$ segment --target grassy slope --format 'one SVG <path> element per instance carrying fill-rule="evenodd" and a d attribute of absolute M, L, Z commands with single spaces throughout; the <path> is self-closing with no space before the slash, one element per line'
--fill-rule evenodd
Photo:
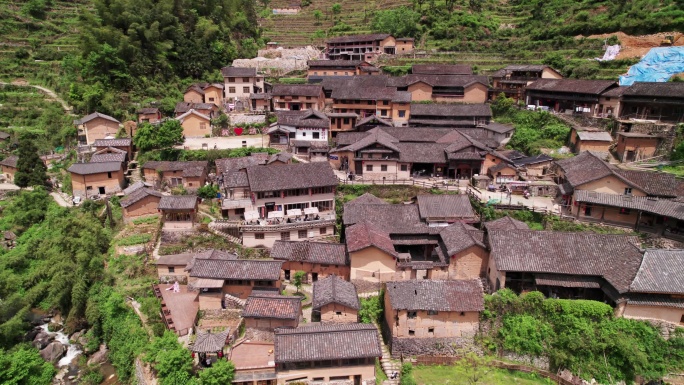
<path fill-rule="evenodd" d="M 418 385 L 466 385 L 470 384 L 461 367 L 457 365 L 455 366 L 415 366 L 413 369 L 413 375 Z M 501 369 L 493 369 L 482 382 L 491 385 L 507 385 L 511 384 L 524 385 L 543 385 L 553 383 L 548 380 L 532 374 L 517 372 L 513 372 Z"/>

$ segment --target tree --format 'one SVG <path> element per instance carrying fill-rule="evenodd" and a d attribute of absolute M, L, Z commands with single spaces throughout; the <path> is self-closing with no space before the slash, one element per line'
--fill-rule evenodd
<path fill-rule="evenodd" d="M 212 367 L 202 370 L 199 375 L 200 383 L 202 385 L 220 385 L 229 384 L 233 381 L 235 373 L 235 366 L 231 361 L 219 360 L 212 365 Z"/>
<path fill-rule="evenodd" d="M 320 25 L 321 22 L 320 21 L 323 15 L 321 11 L 319 10 L 314 10 L 313 13 L 313 17 L 314 17 L 316 21 L 315 25 Z"/>
<path fill-rule="evenodd" d="M 38 151 L 34 143 L 34 138 L 25 134 L 20 137 L 19 142 L 17 166 L 17 171 L 15 175 L 15 184 L 22 188 L 33 186 L 45 186 L 47 179 L 46 168 L 38 153 Z"/>
<path fill-rule="evenodd" d="M 306 274 L 304 271 L 298 271 L 294 273 L 293 278 L 293 284 L 297 289 L 297 294 L 301 288 L 303 284 L 304 276 L 305 278 Z"/>
<path fill-rule="evenodd" d="M 43 360 L 36 349 L 21 345 L 10 352 L 0 350 L 0 383 L 10 385 L 48 385 L 52 383 L 52 378 L 56 371 L 52 364 Z"/>
<path fill-rule="evenodd" d="M 421 17 L 419 13 L 410 9 L 405 7 L 395 9 L 387 10 L 377 12 L 371 24 L 371 27 L 374 32 L 391 34 L 397 37 L 407 37 L 418 38 L 421 32 L 421 28 L 419 22 Z"/>
<path fill-rule="evenodd" d="M 473 385 L 483 383 L 489 383 L 488 380 L 490 373 L 495 369 L 488 365 L 488 359 L 485 357 L 479 356 L 475 353 L 469 352 L 464 355 L 463 359 L 459 361 L 459 365 L 462 370 L 461 376 L 470 384 Z"/>
<path fill-rule="evenodd" d="M 673 150 L 670 157 L 670 160 L 674 161 L 679 160 L 684 160 L 684 140 L 682 140 Z"/>
<path fill-rule="evenodd" d="M 168 148 L 183 142 L 183 129 L 179 121 L 174 119 L 172 120 L 167 120 L 158 126 L 153 126 L 148 123 L 143 123 L 136 132 L 133 139 L 134 144 L 142 151 L 148 151 L 154 149 L 163 149 Z"/>
<path fill-rule="evenodd" d="M 332 5 L 331 9 L 333 17 L 333 19 L 341 13 L 342 8 L 340 3 L 336 3 Z"/>

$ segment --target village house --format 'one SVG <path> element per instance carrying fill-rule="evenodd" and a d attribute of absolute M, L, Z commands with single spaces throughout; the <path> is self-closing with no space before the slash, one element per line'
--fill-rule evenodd
<path fill-rule="evenodd" d="M 627 293 L 632 280 L 640 266 L 642 257 L 638 244 L 639 239 L 635 236 L 603 234 L 588 232 L 537 231 L 531 230 L 489 230 L 487 235 L 490 251 L 489 265 L 487 269 L 488 280 L 493 291 L 508 287 L 517 293 L 538 290 L 548 297 L 569 299 L 576 298 L 604 301 L 614 304 Z"/>
<path fill-rule="evenodd" d="M 305 110 L 303 111 L 280 111 L 276 112 L 277 122 L 271 125 L 267 131 L 270 145 L 283 148 L 289 148 L 295 154 L 306 157 L 310 156 L 309 151 L 312 145 L 316 148 L 320 148 L 327 154 L 330 125 L 330 120 L 324 113 L 313 110 Z"/>
<path fill-rule="evenodd" d="M 189 86 L 184 93 L 184 102 L 193 103 L 212 103 L 219 107 L 223 106 L 224 92 L 224 85 L 217 83 L 197 83 Z"/>
<path fill-rule="evenodd" d="M 176 117 L 176 118 L 180 123 L 183 129 L 182 134 L 184 138 L 199 137 L 207 137 L 212 135 L 212 130 L 211 117 L 201 113 L 193 109 L 191 109 L 185 113 Z"/>
<path fill-rule="evenodd" d="M 216 104 L 212 103 L 206 103 L 182 102 L 178 102 L 174 109 L 174 116 L 177 118 L 187 113 L 192 110 L 203 115 L 213 118 L 217 117 L 220 113 L 220 108 Z"/>
<path fill-rule="evenodd" d="M 344 235 L 350 262 L 350 280 L 372 283 L 412 279 L 473 279 L 484 275 L 488 260 L 488 253 L 483 242 L 484 233 L 460 221 L 447 226 L 443 223 L 435 223 L 429 224 L 421 217 L 419 204 L 409 205 L 402 204 L 390 205 L 369 194 L 345 204 L 343 215 Z M 446 211 L 453 211 L 447 199 L 427 201 L 436 206 L 446 207 Z M 448 196 L 434 196 L 443 198 Z"/>
<path fill-rule="evenodd" d="M 245 169 L 250 166 L 273 164 L 277 164 L 277 161 L 270 162 L 270 158 L 274 158 L 277 154 L 269 158 L 268 153 L 253 153 L 249 156 L 245 157 L 217 159 L 215 162 L 216 166 L 217 182 L 224 192 L 222 204 L 222 214 L 224 218 L 232 220 L 245 220 L 244 214 L 246 209 L 253 210 L 249 183 Z"/>
<path fill-rule="evenodd" d="M 128 223 L 135 219 L 156 215 L 158 214 L 158 206 L 163 194 L 159 192 L 145 187 L 141 187 L 129 193 L 121 199 L 120 204 L 121 205 L 124 222 Z"/>
<path fill-rule="evenodd" d="M 270 93 L 252 93 L 249 95 L 250 105 L 250 111 L 255 112 L 269 112 L 273 110 L 272 97 Z"/>
<path fill-rule="evenodd" d="M 271 332 L 275 329 L 280 327 L 289 328 L 296 328 L 303 317 L 302 312 L 302 299 L 298 296 L 285 296 L 281 295 L 259 296 L 252 294 L 246 300 L 242 315 L 247 329 L 256 329 Z"/>
<path fill-rule="evenodd" d="M 123 167 L 127 169 L 127 163 L 128 157 L 126 151 L 122 150 L 113 147 L 109 147 L 97 151 L 92 154 L 90 160 L 91 163 L 108 162 L 118 162 L 122 163 Z"/>
<path fill-rule="evenodd" d="M 571 131 L 570 141 L 575 153 L 579 153 L 585 151 L 603 152 L 605 153 L 609 152 L 613 139 L 610 133 L 599 128 L 589 127 L 573 127 Z"/>
<path fill-rule="evenodd" d="M 528 84 L 525 91 L 525 103 L 529 106 L 543 107 L 556 112 L 579 114 L 593 116 L 598 113 L 598 108 L 600 95 L 609 90 L 617 87 L 617 82 L 609 80 L 589 80 L 567 79 L 540 79 Z"/>
<path fill-rule="evenodd" d="M 452 127 L 472 128 L 489 125 L 492 117 L 491 107 L 487 104 L 411 104 L 409 124 L 414 126 Z"/>
<path fill-rule="evenodd" d="M 617 132 L 617 144 L 615 149 L 618 159 L 623 162 L 632 162 L 647 159 L 655 156 L 663 139 L 660 136 L 635 132 Z"/>
<path fill-rule="evenodd" d="M 272 97 L 274 109 L 276 111 L 282 110 L 291 111 L 310 110 L 323 111 L 325 104 L 325 96 L 323 92 L 323 88 L 319 85 L 307 84 L 275 84 L 270 93 Z"/>
<path fill-rule="evenodd" d="M 684 88 L 684 84 L 676 82 L 657 83 L 655 82 L 636 82 L 623 92 L 621 100 L 621 109 L 619 117 L 621 120 L 636 119 L 652 120 L 667 123 L 679 123 L 684 122 Z"/>
<path fill-rule="evenodd" d="M 78 131 L 78 140 L 80 145 L 90 145 L 99 139 L 103 139 L 110 136 L 113 137 L 117 134 L 121 124 L 118 120 L 110 116 L 96 112 L 74 121 L 74 124 Z"/>
<path fill-rule="evenodd" d="M 358 313 L 360 306 L 356 288 L 352 283 L 334 274 L 315 282 L 313 286 L 312 309 L 312 322 L 331 323 L 355 323 L 359 321 Z"/>
<path fill-rule="evenodd" d="M 146 123 L 155 124 L 160 123 L 162 118 L 161 112 L 159 108 L 153 107 L 149 107 L 145 108 L 142 108 L 137 111 L 138 117 L 138 124 Z"/>
<path fill-rule="evenodd" d="M 113 153 L 118 152 L 110 149 L 112 148 L 122 151 L 126 152 L 126 161 L 130 160 L 134 158 L 132 138 L 118 138 L 116 139 L 100 139 L 93 142 L 92 146 L 95 150 L 95 154 Z"/>
<path fill-rule="evenodd" d="M 630 87 L 624 86 L 618 86 L 602 93 L 599 98 L 599 104 L 594 116 L 602 118 L 615 118 L 620 116 L 622 104 L 621 104 L 622 94 Z"/>
<path fill-rule="evenodd" d="M 426 74 L 412 74 L 401 77 L 390 77 L 386 85 L 389 87 L 396 87 L 398 91 L 410 92 L 412 102 L 428 101 L 454 103 L 477 104 L 482 104 L 486 102 L 488 98 L 489 82 L 487 76 L 467 75 L 448 75 Z"/>
<path fill-rule="evenodd" d="M 195 288 L 200 289 L 199 302 L 200 310 L 221 309 L 225 307 L 225 296 L 228 295 L 235 298 L 246 299 L 251 295 L 253 289 L 275 289 L 280 290 L 280 274 L 282 262 L 265 260 L 241 260 L 207 259 L 196 258 L 190 273 L 190 280 Z"/>
<path fill-rule="evenodd" d="M 351 132 L 338 134 L 337 147 L 331 151 L 329 161 L 333 168 L 348 171 L 357 175 L 362 175 L 364 179 L 383 180 L 405 180 L 414 177 L 441 177 L 453 179 L 461 179 L 470 178 L 476 174 L 486 173 L 488 168 L 505 159 L 501 156 L 496 154 L 484 144 L 462 133 L 458 129 L 423 127 L 377 127 L 364 133 Z"/>
<path fill-rule="evenodd" d="M 228 358 L 235 365 L 235 375 L 233 379 L 233 384 L 238 385 L 276 385 L 277 381 L 274 358 L 274 346 L 272 342 L 267 342 L 248 340 L 241 340 L 231 347 Z"/>
<path fill-rule="evenodd" d="M 454 64 L 413 64 L 411 67 L 411 73 L 419 75 L 473 75 L 472 67 L 470 65 Z"/>
<path fill-rule="evenodd" d="M 353 35 L 336 37 L 328 39 L 325 43 L 326 45 L 324 53 L 326 58 L 332 60 L 347 60 L 370 61 L 382 54 L 386 54 L 393 55 L 399 53 L 409 53 L 414 51 L 414 39 L 408 38 L 398 39 L 388 34 L 370 34 L 368 35 Z"/>
<path fill-rule="evenodd" d="M 240 99 L 248 98 L 250 94 L 257 93 L 261 93 L 265 92 L 264 80 L 264 76 L 257 74 L 256 68 L 225 67 L 220 70 L 224 78 L 224 86 L 225 98 L 227 103 L 235 102 Z"/>
<path fill-rule="evenodd" d="M 185 230 L 192 229 L 197 219 L 198 203 L 198 197 L 194 195 L 173 195 L 171 196 L 162 196 L 158 204 L 158 210 L 161 214 L 163 229 L 168 230 Z"/>
<path fill-rule="evenodd" d="M 359 117 L 357 114 L 352 112 L 353 113 L 326 113 L 326 115 L 330 120 L 330 128 L 331 138 L 334 139 L 336 138 L 338 132 L 351 131 L 355 131 Z M 391 122 L 389 125 L 391 126 Z"/>
<path fill-rule="evenodd" d="M 395 126 L 392 121 L 384 118 L 381 118 L 375 115 L 371 115 L 359 120 L 358 120 L 354 127 L 354 131 L 363 133 L 372 129 L 379 126 L 386 127 L 393 127 Z M 361 134 L 360 137 L 364 137 Z"/>
<path fill-rule="evenodd" d="M 471 224 L 479 222 L 479 217 L 474 211 L 470 202 L 470 198 L 466 194 L 452 195 L 443 195 L 421 194 L 417 196 L 417 203 L 421 219 L 429 224 L 438 225 L 444 225 L 456 222 L 468 223 Z"/>
<path fill-rule="evenodd" d="M 332 275 L 336 275 L 348 279 L 349 275 L 349 265 L 347 261 L 346 248 L 344 244 L 334 243 L 303 241 L 305 242 L 282 240 L 291 234 L 285 233 L 281 240 L 276 240 L 272 246 L 271 255 L 273 259 L 283 261 L 283 271 L 285 280 L 291 280 L 295 272 L 302 271 L 305 273 L 305 282 L 314 282 Z"/>
<path fill-rule="evenodd" d="M 548 172 L 551 167 L 554 160 L 553 158 L 545 154 L 541 154 L 532 156 L 527 156 L 518 152 L 513 150 L 516 156 L 512 157 L 508 155 L 506 151 L 500 151 L 501 154 L 511 160 L 511 163 L 520 171 L 520 175 L 529 178 L 533 177 L 542 178 L 549 178 Z"/>
<path fill-rule="evenodd" d="M 160 256 L 155 262 L 160 282 L 164 283 L 177 281 L 181 283 L 187 283 L 191 271 L 197 259 L 212 260 L 237 260 L 238 256 L 236 254 L 220 250 L 211 249 L 200 252 L 189 252 L 178 254 L 173 254 Z"/>
<path fill-rule="evenodd" d="M 11 155 L 0 161 L 0 165 L 2 168 L 2 174 L 8 182 L 13 183 L 15 174 L 17 170 L 17 166 L 18 156 L 14 155 Z"/>
<path fill-rule="evenodd" d="M 684 250 L 669 250 L 647 249 L 644 254 L 643 259 L 634 279 L 630 286 L 626 301 L 618 305 L 618 311 L 626 318 L 642 319 L 664 321 L 680 327 L 684 326 L 684 282 L 679 272 L 684 271 Z"/>
<path fill-rule="evenodd" d="M 509 163 L 502 162 L 500 163 L 488 168 L 486 175 L 489 177 L 493 184 L 498 186 L 503 185 L 510 185 L 511 182 L 518 180 L 518 169 L 514 165 Z"/>
<path fill-rule="evenodd" d="M 498 143 L 497 147 L 506 145 L 516 130 L 513 125 L 500 124 L 495 122 L 491 122 L 483 127 L 485 132 L 486 138 L 493 139 Z"/>
<path fill-rule="evenodd" d="M 356 385 L 374 382 L 376 377 L 375 370 L 375 361 L 383 355 L 377 329 L 373 324 L 357 324 L 323 324 L 312 326 L 302 326 L 293 329 L 285 328 L 276 329 L 274 342 L 275 350 L 275 363 L 277 370 L 278 384 L 285 384 L 295 380 L 300 381 L 328 382 L 335 381 L 352 381 Z"/>
<path fill-rule="evenodd" d="M 246 221 L 238 227 L 245 247 L 272 247 L 276 240 L 309 240 L 334 235 L 335 215 L 335 187 L 338 183 L 337 178 L 328 164 L 324 162 L 288 164 L 276 166 L 248 166 L 239 178 L 243 180 L 241 187 L 230 187 L 225 184 L 231 182 L 233 178 L 224 179 L 224 190 L 233 189 L 232 197 L 228 190 L 222 203 L 223 211 L 234 210 L 237 215 L 243 215 Z M 238 209 L 246 210 L 238 212 Z"/>
<path fill-rule="evenodd" d="M 196 190 L 204 185 L 206 181 L 208 169 L 208 161 L 148 161 L 141 167 L 144 180 L 152 184 L 158 188 L 163 188 L 167 187 L 172 188 L 180 186 L 189 191 Z"/>
<path fill-rule="evenodd" d="M 338 113 L 354 113 L 363 118 L 373 115 L 384 119 L 388 119 L 393 121 L 395 125 L 400 125 L 408 121 L 410 114 L 409 108 L 411 100 L 411 95 L 406 92 L 401 92 L 397 91 L 396 87 L 388 87 L 384 85 L 370 85 L 366 87 L 361 87 L 355 82 L 351 82 L 347 84 L 333 89 L 331 95 L 333 106 L 333 112 Z"/>
<path fill-rule="evenodd" d="M 125 179 L 123 167 L 121 162 L 101 162 L 97 163 L 75 163 L 66 170 L 71 174 L 72 187 L 73 195 L 87 199 L 99 195 L 111 195 L 120 192 L 125 186 Z"/>
<path fill-rule="evenodd" d="M 309 83 L 316 83 L 321 81 L 323 77 L 334 76 L 344 76 L 342 77 L 352 76 L 375 75 L 380 74 L 380 70 L 376 67 L 365 61 L 361 60 L 309 60 L 307 63 L 308 67 L 307 72 L 307 79 Z"/>
<path fill-rule="evenodd" d="M 492 88 L 490 92 L 492 101 L 502 93 L 507 97 L 515 99 L 516 102 L 524 100 L 526 86 L 531 83 L 540 79 L 560 79 L 564 77 L 561 74 L 549 66 L 543 65 L 510 65 L 496 72 L 492 76 Z"/>
<path fill-rule="evenodd" d="M 478 278 L 468 280 L 418 280 L 391 282 L 385 283 L 384 310 L 384 326 L 391 334 L 391 352 L 393 356 L 424 354 L 429 354 L 434 347 L 430 345 L 440 342 L 447 345 L 451 343 L 462 344 L 462 341 L 472 339 L 479 329 L 479 316 L 484 307 L 484 295 L 482 283 Z"/>

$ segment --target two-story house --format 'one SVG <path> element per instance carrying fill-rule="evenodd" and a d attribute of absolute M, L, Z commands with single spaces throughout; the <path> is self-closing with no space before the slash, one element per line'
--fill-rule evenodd
<path fill-rule="evenodd" d="M 224 94 L 224 85 L 219 83 L 197 83 L 189 86 L 184 93 L 184 102 L 195 103 L 212 103 L 219 107 L 223 106 Z"/>
<path fill-rule="evenodd" d="M 423 74 L 411 74 L 401 77 L 392 77 L 388 79 L 387 86 L 397 87 L 397 91 L 408 91 L 411 95 L 411 101 L 427 101 L 474 104 L 481 104 L 486 102 L 488 97 L 489 82 L 487 76 L 467 75 L 445 75 Z"/>
<path fill-rule="evenodd" d="M 418 104 L 410 104 L 410 113 L 409 124 L 412 126 L 454 127 L 469 128 L 481 127 L 490 124 L 492 116 L 492 111 L 488 104 Z"/>
<path fill-rule="evenodd" d="M 360 305 L 356 288 L 351 282 L 347 281 L 336 275 L 332 275 L 314 283 L 313 287 L 312 308 L 312 322 L 333 323 L 353 323 L 358 322 L 358 312 Z"/>
<path fill-rule="evenodd" d="M 539 79 L 527 85 L 525 89 L 525 101 L 526 105 L 559 112 L 567 112 L 578 114 L 593 116 L 597 114 L 601 95 L 606 92 L 614 88 L 618 87 L 617 82 L 608 80 L 553 79 Z"/>
<path fill-rule="evenodd" d="M 271 146 L 289 149 L 293 153 L 300 156 L 311 159 L 322 156 L 323 160 L 327 159 L 328 145 L 328 141 L 330 134 L 330 119 L 322 112 L 314 110 L 305 110 L 303 111 L 280 111 L 276 113 L 277 118 L 277 122 L 271 125 L 267 131 Z"/>
<path fill-rule="evenodd" d="M 160 122 L 162 118 L 161 112 L 158 108 L 154 107 L 150 107 L 146 108 L 142 108 L 137 111 L 138 117 L 138 124 L 145 123 L 156 124 Z"/>
<path fill-rule="evenodd" d="M 220 70 L 224 78 L 224 90 L 225 100 L 230 103 L 240 99 L 244 99 L 249 98 L 250 94 L 255 93 L 262 93 L 265 91 L 264 84 L 264 76 L 257 74 L 256 68 L 229 67 L 225 67 Z"/>
<path fill-rule="evenodd" d="M 203 186 L 206 181 L 208 169 L 208 161 L 190 161 L 186 162 L 176 161 L 148 161 L 141 167 L 143 176 L 146 181 L 153 184 L 159 188 L 165 186 L 171 188 L 179 186 L 183 186 L 186 190 L 195 190 Z"/>
<path fill-rule="evenodd" d="M 388 34 L 371 34 L 367 35 L 355 35 L 343 36 L 331 38 L 326 41 L 325 55 L 327 59 L 336 60 L 372 60 L 382 54 L 386 54 L 393 55 L 399 53 L 408 53 L 413 52 L 414 46 L 414 40 L 410 38 L 398 39 Z"/>
<path fill-rule="evenodd" d="M 668 123 L 679 123 L 684 122 L 684 84 L 677 82 L 658 83 L 654 82 L 636 82 L 625 90 L 622 94 L 620 118 L 625 120 L 630 118 L 652 120 Z"/>
<path fill-rule="evenodd" d="M 309 60 L 307 63 L 308 67 L 307 74 L 308 83 L 315 83 L 320 82 L 322 78 L 330 76 L 341 77 L 355 76 L 374 75 L 380 74 L 380 70 L 378 68 L 363 60 Z"/>
<path fill-rule="evenodd" d="M 539 79 L 560 79 L 564 77 L 561 74 L 549 66 L 543 65 L 510 65 L 492 74 L 492 80 L 491 99 L 495 100 L 502 92 L 506 97 L 515 99 L 516 102 L 524 99 L 525 90 L 527 85 Z"/>
<path fill-rule="evenodd" d="M 97 112 L 95 112 L 73 122 L 78 130 L 78 139 L 80 144 L 85 145 L 89 145 L 99 139 L 103 139 L 109 136 L 114 137 L 117 133 L 121 124 L 118 120 L 110 116 Z"/>
<path fill-rule="evenodd" d="M 275 111 L 284 110 L 292 111 L 309 110 L 323 111 L 325 103 L 325 96 L 323 92 L 323 88 L 319 85 L 305 84 L 294 84 L 290 85 L 284 84 L 277 84 L 272 87 L 271 94 Z"/>
<path fill-rule="evenodd" d="M 120 192 L 125 186 L 125 180 L 123 167 L 123 163 L 114 161 L 115 162 L 76 163 L 69 167 L 68 171 L 71 175 L 73 195 L 88 198 L 98 195 L 109 195 Z"/>

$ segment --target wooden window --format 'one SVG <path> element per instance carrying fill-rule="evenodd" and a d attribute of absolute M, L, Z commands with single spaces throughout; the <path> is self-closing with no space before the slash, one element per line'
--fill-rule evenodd
<path fill-rule="evenodd" d="M 630 187 L 626 187 L 624 190 L 624 195 L 632 195 L 632 188 Z"/>
<path fill-rule="evenodd" d="M 236 87 L 229 87 L 229 91 L 228 92 L 232 94 L 235 94 L 236 92 Z"/>
<path fill-rule="evenodd" d="M 408 171 L 408 165 L 404 164 L 403 163 L 400 167 L 401 171 Z"/>
<path fill-rule="evenodd" d="M 373 171 L 373 165 L 366 165 L 366 171 L 371 172 Z"/>
<path fill-rule="evenodd" d="M 334 312 L 336 313 L 336 315 L 340 316 L 343 314 L 341 313 L 343 312 L 339 311 Z"/>
<path fill-rule="evenodd" d="M 205 130 L 207 127 L 206 128 L 206 124 L 205 122 L 201 122 L 199 127 L 200 127 L 201 130 Z"/>
<path fill-rule="evenodd" d="M 398 113 L 398 117 L 400 118 L 404 118 L 405 116 L 406 111 L 404 110 L 399 110 Z"/>
<path fill-rule="evenodd" d="M 242 79 L 243 83 L 248 83 L 250 82 L 250 78 L 249 77 L 245 77 Z"/>
<path fill-rule="evenodd" d="M 460 312 L 460 316 L 465 316 L 465 312 Z"/>
<path fill-rule="evenodd" d="M 243 87 L 243 93 L 250 93 L 250 87 Z"/>
<path fill-rule="evenodd" d="M 428 315 L 433 316 L 438 314 L 438 311 L 430 310 L 428 310 L 427 313 Z"/>
<path fill-rule="evenodd" d="M 175 267 L 173 266 L 169 266 L 168 269 L 168 273 L 175 273 Z"/>
<path fill-rule="evenodd" d="M 229 77 L 228 80 L 229 83 L 235 83 L 235 78 L 233 77 Z"/>
<path fill-rule="evenodd" d="M 306 100 L 310 100 L 313 98 L 310 96 L 306 96 Z"/>
<path fill-rule="evenodd" d="M 289 241 L 290 239 L 290 233 L 289 231 L 287 232 L 281 232 L 280 236 L 282 241 Z"/>
<path fill-rule="evenodd" d="M 428 334 L 434 334 L 434 327 L 430 328 L 428 328 Z"/>
<path fill-rule="evenodd" d="M 265 239 L 265 234 L 263 233 L 255 233 L 255 239 Z"/>
<path fill-rule="evenodd" d="M 386 165 L 381 165 L 381 171 L 386 172 L 388 170 L 388 166 Z"/>
<path fill-rule="evenodd" d="M 110 172 L 107 173 L 109 179 L 113 178 L 112 177 L 112 173 Z"/>
<path fill-rule="evenodd" d="M 308 234 L 307 230 L 299 230 L 298 233 L 298 238 L 300 239 L 304 239 L 308 238 Z"/>
<path fill-rule="evenodd" d="M 315 139 L 320 139 L 320 133 L 318 132 L 313 132 L 312 134 L 312 138 Z"/>
<path fill-rule="evenodd" d="M 407 314 L 407 318 L 411 319 L 415 319 L 417 316 L 417 312 L 415 311 L 408 311 Z"/>
<path fill-rule="evenodd" d="M 415 330 L 412 330 L 410 328 L 408 332 L 409 336 L 415 336 Z"/>
<path fill-rule="evenodd" d="M 321 230 L 319 231 L 320 235 L 325 235 L 327 232 L 327 228 L 323 227 L 319 229 Z"/>

